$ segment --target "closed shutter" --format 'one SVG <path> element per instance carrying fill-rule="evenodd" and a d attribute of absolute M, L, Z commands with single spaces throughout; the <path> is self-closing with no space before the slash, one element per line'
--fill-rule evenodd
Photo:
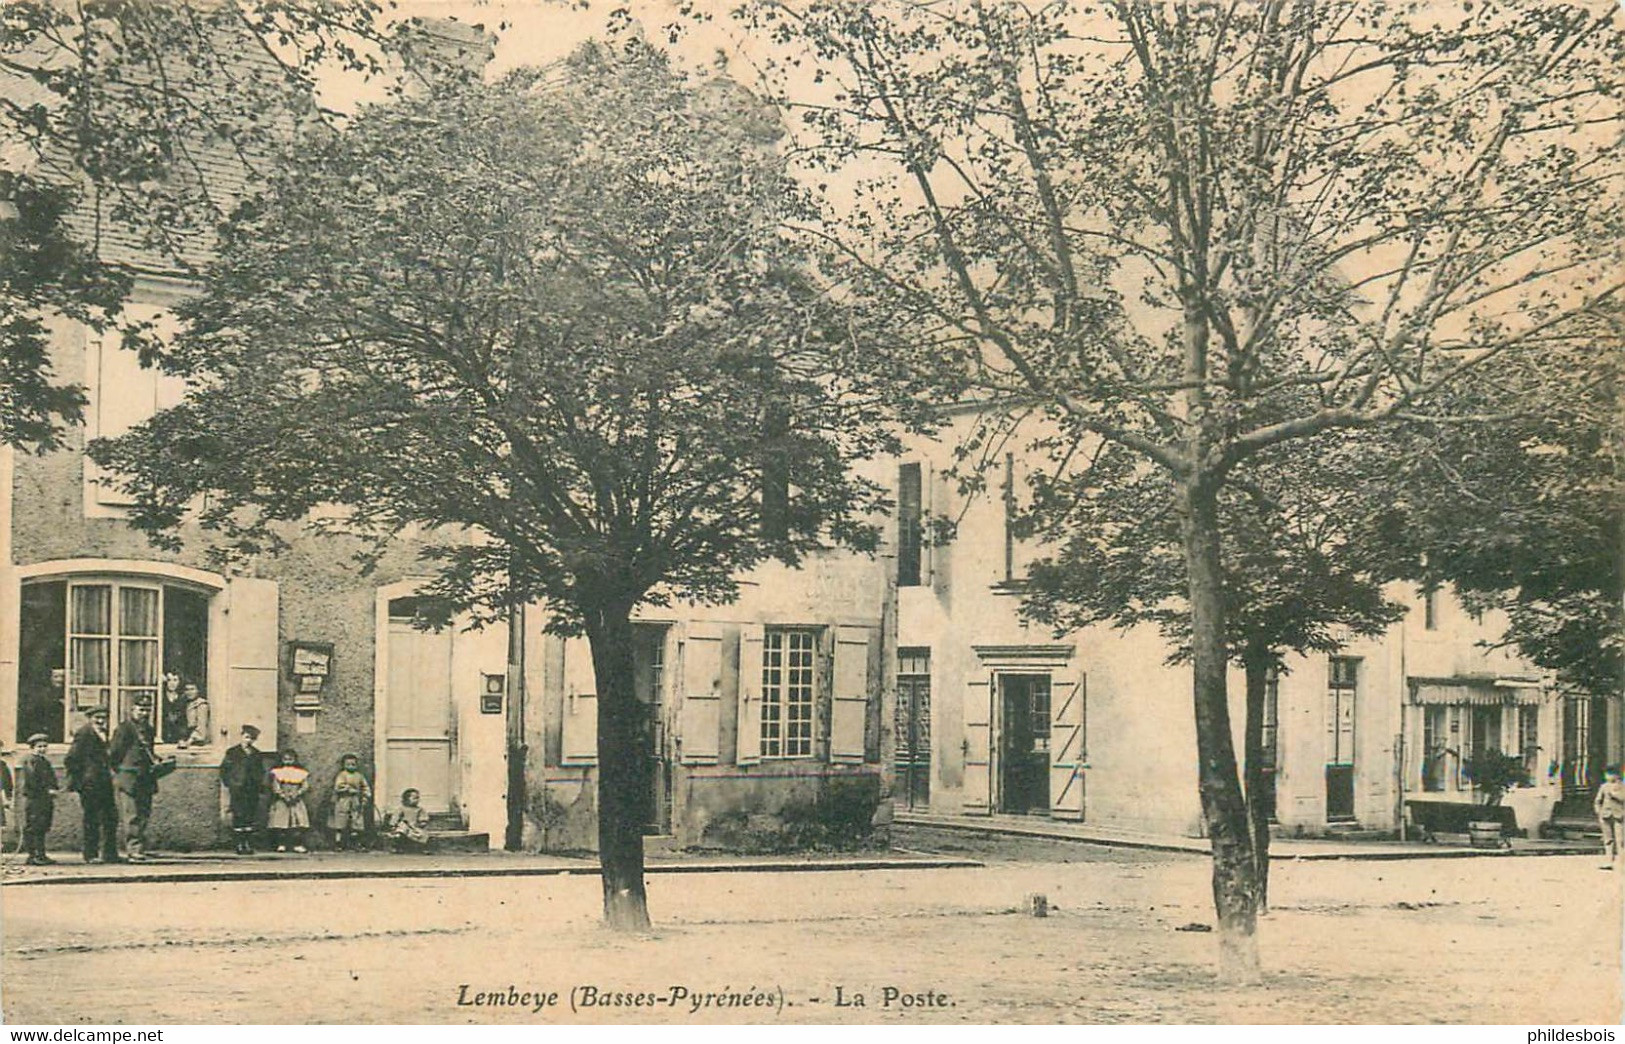
<path fill-rule="evenodd" d="M 162 410 L 172 408 L 183 400 L 185 389 L 184 379 L 152 367 L 142 367 L 137 350 L 124 347 L 122 335 L 110 330 L 94 342 L 96 435 L 103 438 L 117 438 Z M 135 497 L 101 480 L 119 481 L 117 473 L 105 470 L 85 459 L 86 478 L 95 483 L 96 503 L 108 506 L 130 506 Z M 173 339 L 178 326 L 171 313 L 144 305 L 127 305 L 124 314 L 127 319 L 152 322 L 154 335 L 167 343 Z"/>
<path fill-rule="evenodd" d="M 736 761 L 738 765 L 750 765 L 759 763 L 761 756 L 762 680 L 764 640 L 764 627 L 753 623 L 742 630 L 739 653 L 739 699 L 738 703 Z"/>
<path fill-rule="evenodd" d="M 597 762 L 597 711 L 596 682 L 589 644 L 585 638 L 570 638 L 565 641 L 563 674 L 565 685 L 562 707 L 562 763 L 566 765 L 591 765 Z"/>
<path fill-rule="evenodd" d="M 1084 679 L 1078 682 L 1054 681 L 1052 691 L 1050 791 L 1052 817 L 1059 819 L 1082 820 L 1084 811 L 1084 786 L 1086 690 Z"/>
<path fill-rule="evenodd" d="M 869 682 L 869 629 L 838 626 L 835 637 L 830 745 L 831 761 L 838 763 L 864 763 L 865 747 Z"/>
<path fill-rule="evenodd" d="M 227 657 L 228 673 L 225 707 L 216 709 L 216 731 L 228 721 L 232 729 L 248 723 L 257 726 L 270 741 L 269 746 L 277 747 L 279 673 L 278 584 L 269 580 L 241 577 L 231 580 L 226 590 Z"/>
<path fill-rule="evenodd" d="M 717 764 L 719 745 L 722 660 L 721 656 L 722 636 L 719 626 L 707 623 L 690 625 L 681 647 L 682 683 L 681 731 L 679 737 L 680 759 L 685 765 Z"/>
<path fill-rule="evenodd" d="M 964 807 L 967 812 L 987 814 L 991 809 L 990 736 L 991 712 L 991 683 L 987 677 L 967 683 L 964 695 L 964 734 L 965 752 L 964 775 Z"/>

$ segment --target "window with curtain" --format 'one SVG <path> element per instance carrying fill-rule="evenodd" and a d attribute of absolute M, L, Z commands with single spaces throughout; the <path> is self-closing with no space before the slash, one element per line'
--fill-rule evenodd
<path fill-rule="evenodd" d="M 187 740 L 192 729 L 183 700 L 206 700 L 208 595 L 191 589 L 150 579 L 89 577 L 25 584 L 20 623 L 22 669 L 19 673 L 18 740 L 42 731 L 54 742 L 64 742 L 88 709 L 106 707 L 114 721 L 122 720 L 138 702 L 151 706 L 158 742 L 177 743 Z"/>

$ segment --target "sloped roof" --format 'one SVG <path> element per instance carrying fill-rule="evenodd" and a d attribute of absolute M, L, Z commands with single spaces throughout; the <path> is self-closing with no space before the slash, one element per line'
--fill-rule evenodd
<path fill-rule="evenodd" d="M 223 218 L 248 192 L 255 177 L 254 164 L 273 161 L 271 155 L 244 156 L 232 142 L 219 136 L 194 134 L 179 139 L 168 186 L 181 202 L 206 211 L 184 222 L 132 221 L 121 219 L 121 206 L 140 201 L 154 189 L 163 190 L 165 185 L 97 186 L 57 147 L 40 155 L 25 140 L 0 141 L 0 161 L 6 169 L 30 171 L 50 180 L 77 187 L 81 201 L 65 220 L 75 238 L 94 250 L 103 262 L 144 272 L 185 276 L 204 266 L 212 258 L 216 218 Z M 481 69 L 491 56 L 495 39 L 480 25 L 441 18 L 412 20 L 437 59 L 470 71 Z M 246 27 L 240 40 L 223 40 L 221 49 L 232 48 L 225 70 L 232 82 L 280 80 L 286 72 L 259 43 L 248 38 Z M 0 74 L 0 96 L 18 107 L 59 105 L 61 97 L 27 75 Z M 288 112 L 286 138 L 291 141 L 304 114 Z M 51 55 L 42 51 L 33 57 L 34 64 L 49 67 Z M 31 59 L 26 53 L 14 53 L 8 57 L 24 65 Z"/>

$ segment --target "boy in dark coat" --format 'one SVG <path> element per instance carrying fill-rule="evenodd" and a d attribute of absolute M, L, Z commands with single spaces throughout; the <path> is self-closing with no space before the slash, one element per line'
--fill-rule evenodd
<path fill-rule="evenodd" d="M 227 751 L 220 766 L 220 779 L 228 800 L 231 825 L 237 854 L 252 854 L 252 836 L 256 827 L 261 795 L 265 788 L 266 772 L 262 754 L 254 745 L 260 732 L 255 726 L 246 724 L 242 727 L 240 743 Z"/>
<path fill-rule="evenodd" d="M 46 855 L 45 843 L 54 815 L 54 799 L 58 789 L 57 776 L 47 757 L 48 737 L 42 733 L 31 735 L 28 740 L 32 753 L 21 765 L 22 778 L 21 793 L 24 804 L 23 838 L 27 865 L 47 865 L 56 862 Z"/>

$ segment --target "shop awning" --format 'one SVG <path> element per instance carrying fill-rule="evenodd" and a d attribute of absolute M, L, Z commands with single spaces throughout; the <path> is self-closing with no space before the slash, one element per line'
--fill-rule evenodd
<path fill-rule="evenodd" d="M 1538 682 L 1515 679 L 1413 679 L 1411 683 L 1412 703 L 1427 705 L 1505 705 L 1532 704 L 1540 702 L 1543 690 Z"/>

